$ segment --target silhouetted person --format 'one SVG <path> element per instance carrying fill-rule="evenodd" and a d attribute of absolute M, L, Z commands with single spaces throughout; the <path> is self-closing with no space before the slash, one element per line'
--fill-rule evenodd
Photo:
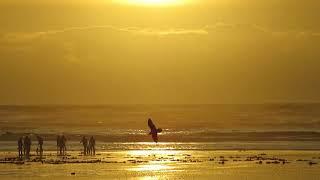
<path fill-rule="evenodd" d="M 157 134 L 163 131 L 161 130 L 163 129 L 159 128 L 157 129 L 152 120 L 149 118 L 148 121 L 148 125 L 150 129 L 149 135 L 152 135 L 152 139 L 155 140 L 153 141 L 157 143 L 158 141 L 158 136 Z"/>
<path fill-rule="evenodd" d="M 59 135 L 57 135 L 57 155 L 61 155 L 62 151 L 61 146 L 61 136 Z"/>
<path fill-rule="evenodd" d="M 65 155 L 66 155 L 67 148 L 66 147 L 66 142 L 67 140 L 65 136 L 63 134 L 60 139 L 60 155 L 62 150 L 62 154 Z"/>
<path fill-rule="evenodd" d="M 24 139 L 25 154 L 27 160 L 28 158 L 29 160 L 30 155 L 31 143 L 31 138 L 30 140 L 29 136 L 26 136 Z"/>
<path fill-rule="evenodd" d="M 22 158 L 23 154 L 23 139 L 21 136 L 18 140 L 18 152 L 19 158 Z"/>
<path fill-rule="evenodd" d="M 25 141 L 25 136 L 22 137 L 23 143 L 23 156 L 27 155 L 26 154 L 26 145 L 24 139 Z"/>
<path fill-rule="evenodd" d="M 82 143 L 84 150 L 83 152 L 85 156 L 87 154 L 88 142 L 88 141 L 84 135 L 80 142 L 81 143 Z"/>
<path fill-rule="evenodd" d="M 59 154 L 59 150 L 60 142 L 60 137 L 61 136 L 57 135 L 57 154 Z"/>
<path fill-rule="evenodd" d="M 59 134 L 57 137 L 57 154 L 60 155 L 65 155 L 66 151 L 66 139 L 64 135 L 60 136 Z"/>
<path fill-rule="evenodd" d="M 91 154 L 91 147 L 89 139 L 88 141 L 88 146 L 87 144 L 86 154 L 89 155 Z"/>
<path fill-rule="evenodd" d="M 93 136 L 92 135 L 89 141 L 89 151 L 91 155 L 95 155 L 95 140 Z"/>
<path fill-rule="evenodd" d="M 36 151 L 40 153 L 40 157 L 42 157 L 43 153 L 43 138 L 38 135 L 37 134 L 38 146 L 38 151 Z"/>

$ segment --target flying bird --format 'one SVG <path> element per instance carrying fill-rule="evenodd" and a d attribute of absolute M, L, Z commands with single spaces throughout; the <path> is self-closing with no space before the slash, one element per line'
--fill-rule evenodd
<path fill-rule="evenodd" d="M 149 135 L 153 135 L 152 136 L 153 141 L 157 143 L 158 141 L 158 133 L 161 133 L 162 131 L 161 127 L 160 129 L 159 127 L 158 130 L 151 119 L 148 119 L 148 125 L 150 129 L 150 131 Z"/>

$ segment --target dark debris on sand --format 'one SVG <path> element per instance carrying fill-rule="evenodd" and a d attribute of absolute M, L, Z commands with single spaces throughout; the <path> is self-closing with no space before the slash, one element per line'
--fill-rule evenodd
<path fill-rule="evenodd" d="M 215 164 L 223 165 L 233 163 L 250 162 L 259 165 L 285 165 L 289 163 L 297 163 L 304 162 L 311 166 L 314 166 L 318 164 L 317 158 L 309 158 L 313 160 L 302 159 L 292 160 L 290 162 L 288 159 L 276 157 L 269 157 L 266 153 L 261 153 L 256 155 L 240 156 L 235 155 L 233 156 L 201 157 L 196 157 L 198 156 L 188 154 L 168 155 L 167 156 L 163 155 L 159 156 L 155 155 L 141 156 L 134 156 L 126 155 L 117 161 L 112 159 L 116 158 L 110 155 L 106 156 L 98 158 L 95 157 L 91 158 L 84 158 L 84 156 L 80 157 L 77 155 L 60 156 L 48 155 L 41 158 L 34 156 L 27 160 L 16 157 L 8 157 L 0 159 L 0 163 L 4 164 L 7 163 L 21 165 L 33 163 L 52 164 L 79 164 L 83 163 L 87 164 L 94 163 L 109 163 L 113 164 L 120 163 L 143 164 L 154 162 L 164 162 L 187 163 L 198 163 L 209 162 Z"/>

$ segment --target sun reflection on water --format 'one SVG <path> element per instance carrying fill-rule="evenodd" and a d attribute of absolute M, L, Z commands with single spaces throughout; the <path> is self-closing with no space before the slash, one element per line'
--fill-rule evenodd
<path fill-rule="evenodd" d="M 144 165 L 139 165 L 135 167 L 129 169 L 129 170 L 134 171 L 143 171 L 141 172 L 150 171 L 163 171 L 171 169 L 171 167 L 165 164 L 142 164 Z"/>
<path fill-rule="evenodd" d="M 179 152 L 172 150 L 131 150 L 133 151 L 128 151 L 127 154 L 131 157 L 137 158 L 138 159 L 142 158 L 148 161 L 144 162 L 146 163 L 138 164 L 133 167 L 131 167 L 127 170 L 132 171 L 144 172 L 153 171 L 162 171 L 160 172 L 174 171 L 173 166 L 171 166 L 172 162 L 168 161 L 157 161 L 155 160 L 159 158 L 170 157 L 174 156 Z"/>

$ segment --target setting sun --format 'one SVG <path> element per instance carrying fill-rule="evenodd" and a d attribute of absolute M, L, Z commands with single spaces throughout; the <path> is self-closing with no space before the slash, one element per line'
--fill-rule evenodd
<path fill-rule="evenodd" d="M 114 2 L 118 3 L 131 5 L 144 6 L 164 6 L 181 5 L 187 3 L 188 0 L 115 0 Z"/>

